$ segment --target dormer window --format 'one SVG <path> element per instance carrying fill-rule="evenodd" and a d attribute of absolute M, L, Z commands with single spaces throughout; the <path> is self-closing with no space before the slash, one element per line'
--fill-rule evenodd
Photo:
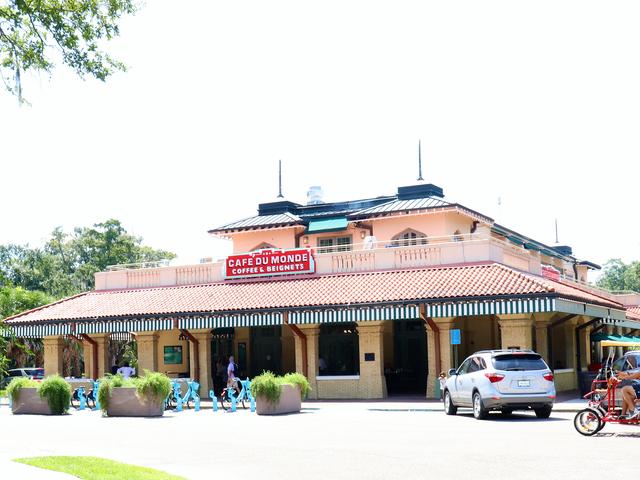
<path fill-rule="evenodd" d="M 394 242 L 398 245 L 404 246 L 415 245 L 426 245 L 428 241 L 426 234 L 420 232 L 413 229 L 407 229 L 393 237 Z"/>
<path fill-rule="evenodd" d="M 278 249 L 275 246 L 265 242 L 262 242 L 251 250 L 252 251 L 257 251 L 267 249 Z"/>

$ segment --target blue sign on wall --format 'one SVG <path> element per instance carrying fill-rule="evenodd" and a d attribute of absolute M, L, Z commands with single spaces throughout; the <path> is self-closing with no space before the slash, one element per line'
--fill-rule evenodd
<path fill-rule="evenodd" d="M 459 329 L 454 329 L 450 330 L 450 335 L 451 345 L 460 345 L 461 343 L 461 330 Z"/>

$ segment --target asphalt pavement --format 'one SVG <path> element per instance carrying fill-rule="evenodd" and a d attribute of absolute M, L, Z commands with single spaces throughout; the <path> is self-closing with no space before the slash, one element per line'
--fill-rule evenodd
<path fill-rule="evenodd" d="M 531 413 L 514 414 L 510 419 L 497 414 L 484 421 L 474 420 L 470 410 L 460 409 L 457 416 L 446 416 L 437 402 L 391 400 L 375 402 L 305 402 L 302 413 L 282 416 L 258 416 L 246 410 L 230 413 L 208 409 L 200 411 L 168 412 L 163 418 L 103 418 L 99 412 L 77 411 L 63 417 L 13 416 L 6 405 L 0 408 L 0 478 L 30 478 L 24 471 L 19 477 L 5 476 L 7 461 L 15 457 L 50 455 L 93 455 L 167 471 L 193 479 L 227 478 L 294 479 L 417 479 L 430 478 L 531 479 L 550 478 L 581 479 L 605 472 L 612 478 L 621 478 L 635 471 L 633 461 L 640 436 L 640 427 L 608 426 L 596 436 L 589 438 L 579 435 L 572 426 L 573 413 L 556 409 L 549 420 L 539 420 Z M 54 478 L 44 473 L 33 478 Z"/>

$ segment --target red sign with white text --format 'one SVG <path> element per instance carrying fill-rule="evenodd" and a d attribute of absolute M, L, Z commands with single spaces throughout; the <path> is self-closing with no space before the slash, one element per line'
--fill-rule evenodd
<path fill-rule="evenodd" d="M 298 274 L 315 272 L 315 263 L 311 249 L 300 249 L 286 250 L 267 249 L 254 252 L 228 256 L 225 262 L 225 279 Z"/>

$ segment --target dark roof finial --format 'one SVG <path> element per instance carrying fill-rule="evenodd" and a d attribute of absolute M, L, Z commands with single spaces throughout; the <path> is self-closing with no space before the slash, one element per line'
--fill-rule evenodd
<path fill-rule="evenodd" d="M 282 193 L 282 162 L 283 161 L 279 160 L 279 172 L 278 177 L 279 187 L 279 192 L 277 198 L 284 198 L 283 194 Z"/>
<path fill-rule="evenodd" d="M 420 181 L 424 181 L 422 174 L 422 170 L 421 153 L 421 141 L 419 140 L 418 158 L 419 168 L 419 174 L 417 180 Z"/>

